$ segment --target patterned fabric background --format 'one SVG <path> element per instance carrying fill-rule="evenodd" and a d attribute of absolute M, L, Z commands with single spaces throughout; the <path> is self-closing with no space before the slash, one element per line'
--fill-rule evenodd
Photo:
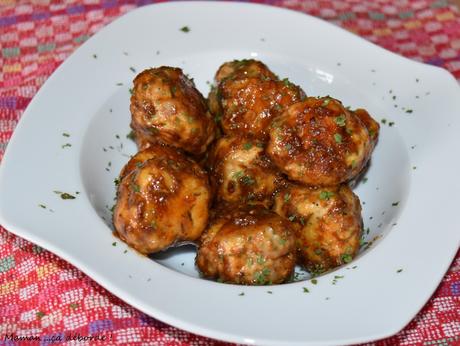
<path fill-rule="evenodd" d="M 131 307 L 109 293 L 81 272 L 51 253 L 12 234 L 0 227 L 0 345 L 21 345 L 25 342 L 6 340 L 4 335 L 41 336 L 34 344 L 47 345 L 70 336 L 72 340 L 66 344 L 175 345 L 217 345 L 224 344 L 179 330 L 149 317 Z M 146 1 L 87 0 L 81 1 L 54 1 L 40 0 L 22 1 L 0 0 L 0 161 L 10 137 L 22 113 L 39 88 L 61 62 L 89 37 L 101 28 L 124 13 L 151 2 Z M 446 1 L 337 0 L 305 1 L 295 0 L 255 1 L 302 11 L 332 22 L 384 47 L 413 59 L 444 67 L 460 80 L 460 13 L 456 6 Z M 388 339 L 375 342 L 368 345 L 460 345 L 460 252 L 433 297 L 412 322 L 400 333 Z M 99 335 L 98 341 L 78 340 L 79 336 L 91 335 Z"/>

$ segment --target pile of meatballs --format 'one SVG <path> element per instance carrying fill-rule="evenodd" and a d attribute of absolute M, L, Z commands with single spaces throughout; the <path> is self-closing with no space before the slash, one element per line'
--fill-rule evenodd
<path fill-rule="evenodd" d="M 292 280 L 295 264 L 300 265 L 314 276 L 351 261 L 357 255 L 363 228 L 360 200 L 350 189 L 350 183 L 356 179 L 366 166 L 378 139 L 379 125 L 364 109 L 350 110 L 332 97 L 310 97 L 298 86 L 276 75 L 262 62 L 254 60 L 236 60 L 223 64 L 218 70 L 207 101 L 197 90 L 193 81 L 178 68 L 164 66 L 145 70 L 135 77 L 130 106 L 132 119 L 131 125 L 139 152 L 130 159 L 120 174 L 113 219 L 116 235 L 139 252 L 147 255 L 189 242 L 197 245 L 196 265 L 202 276 L 222 282 L 249 285 L 278 284 Z"/>

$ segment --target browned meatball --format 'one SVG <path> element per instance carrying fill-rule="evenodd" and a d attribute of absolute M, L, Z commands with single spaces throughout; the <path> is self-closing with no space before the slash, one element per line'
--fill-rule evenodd
<path fill-rule="evenodd" d="M 263 63 L 259 61 L 252 59 L 244 59 L 242 60 L 234 60 L 230 62 L 227 62 L 221 65 L 216 73 L 215 78 L 216 85 L 219 85 L 224 79 L 230 78 L 237 79 L 247 77 L 255 77 L 263 79 L 271 79 L 275 80 L 279 78 Z"/>
<path fill-rule="evenodd" d="M 372 118 L 368 112 L 364 109 L 357 109 L 352 112 L 352 113 L 359 118 L 364 125 L 365 125 L 368 130 L 372 142 L 374 148 L 378 140 L 379 133 L 380 127 L 379 123 Z"/>
<path fill-rule="evenodd" d="M 303 101 L 295 104 L 290 107 L 280 116 L 275 119 L 270 127 L 270 137 L 267 148 L 267 153 L 278 167 L 291 179 L 308 185 L 319 186 L 337 185 L 350 180 L 359 174 L 370 158 L 373 145 L 368 129 L 359 118 L 345 108 L 340 101 L 329 97 L 319 98 L 310 97 Z"/>
<path fill-rule="evenodd" d="M 297 248 L 301 264 L 305 266 L 307 270 L 316 275 L 340 265 L 350 262 L 358 252 L 362 231 L 362 225 L 361 208 L 359 199 L 347 185 L 325 188 L 312 188 L 296 185 L 292 185 L 276 195 L 274 209 L 278 214 L 287 218 L 295 225 Z"/>
<path fill-rule="evenodd" d="M 208 228 L 201 238 L 201 242 L 196 259 L 196 264 L 201 272 L 206 277 L 216 279 L 223 282 L 252 285 L 276 284 L 287 281 L 293 273 L 295 262 L 295 239 L 288 221 L 272 212 L 259 206 L 254 206 L 243 209 L 233 206 L 226 209 L 217 211 Z"/>
<path fill-rule="evenodd" d="M 220 102 L 219 86 L 222 81 L 229 78 L 234 79 L 238 79 L 248 77 L 253 77 L 263 79 L 274 80 L 278 79 L 276 75 L 268 69 L 266 65 L 259 61 L 251 59 L 246 59 L 242 60 L 234 60 L 230 62 L 227 62 L 221 65 L 215 75 L 215 85 L 213 85 L 208 96 L 208 105 L 210 110 L 215 117 L 216 122 L 220 122 L 222 114 L 222 108 Z"/>
<path fill-rule="evenodd" d="M 193 155 L 199 155 L 205 152 L 208 145 L 215 137 L 216 126 L 207 108 L 206 102 L 191 80 L 178 68 L 162 66 L 162 67 L 145 70 L 135 77 L 130 109 L 132 116 L 131 126 L 136 132 L 141 134 L 143 142 L 162 142 L 172 146 L 180 148 Z"/>
<path fill-rule="evenodd" d="M 181 241 L 193 241 L 199 238 L 208 221 L 208 213 L 211 197 L 207 174 L 192 160 L 186 157 L 175 149 L 153 143 L 149 148 L 136 154 L 122 170 L 117 196 L 118 200 L 114 211 L 113 220 L 116 232 L 121 239 L 143 254 L 153 253 L 167 248 Z"/>
<path fill-rule="evenodd" d="M 272 197 L 275 190 L 280 188 L 284 180 L 279 170 L 275 168 L 264 152 L 264 145 L 260 141 L 240 136 L 225 136 L 217 141 L 209 154 L 207 165 L 209 170 L 211 183 L 216 193 L 216 199 L 219 201 L 246 203 L 261 202 L 268 207 L 272 202 Z"/>
<path fill-rule="evenodd" d="M 219 86 L 220 105 L 222 110 L 221 126 L 225 134 L 244 134 L 256 137 L 265 141 L 268 137 L 267 129 L 272 119 L 280 114 L 289 106 L 303 99 L 305 95 L 301 89 L 287 80 L 282 81 L 266 79 L 262 79 L 257 77 L 247 77 L 235 79 L 229 78 L 223 81 Z"/>

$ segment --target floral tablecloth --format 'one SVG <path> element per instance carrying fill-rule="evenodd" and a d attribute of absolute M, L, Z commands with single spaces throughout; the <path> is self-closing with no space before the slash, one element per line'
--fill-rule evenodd
<path fill-rule="evenodd" d="M 151 318 L 131 307 L 112 295 L 77 269 L 51 253 L 10 233 L 0 226 L 0 345 L 96 344 L 145 345 L 215 345 L 223 343 L 185 332 Z M 39 88 L 63 60 L 98 30 L 124 13 L 151 2 L 142 0 L 94 0 L 72 1 L 35 0 L 25 1 L 0 0 L 0 159 L 2 158 L 9 139 L 21 115 Z M 307 1 L 295 0 L 260 0 L 255 2 L 294 9 L 325 19 L 390 50 L 411 58 L 448 69 L 456 78 L 460 80 L 460 12 L 454 3 L 441 0 L 396 0 L 336 0 Z M 459 253 L 433 297 L 406 328 L 393 337 L 372 343 L 370 345 L 460 345 L 460 253 Z M 19 337 L 29 337 L 29 341 L 21 341 Z"/>

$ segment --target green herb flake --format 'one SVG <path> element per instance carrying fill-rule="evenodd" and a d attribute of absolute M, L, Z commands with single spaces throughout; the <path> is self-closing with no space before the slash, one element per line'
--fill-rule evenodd
<path fill-rule="evenodd" d="M 392 121 L 388 123 L 389 128 L 390 127 L 394 126 L 395 122 Z"/>
<path fill-rule="evenodd" d="M 78 304 L 76 303 L 72 303 L 68 306 L 70 306 L 70 308 L 76 310 L 74 309 L 78 308 Z"/>
<path fill-rule="evenodd" d="M 70 134 L 65 132 L 61 134 L 63 135 L 62 136 L 66 137 L 70 137 Z"/>
<path fill-rule="evenodd" d="M 126 138 L 133 140 L 135 139 L 135 136 L 134 131 L 130 131 L 126 136 Z"/>
<path fill-rule="evenodd" d="M 67 143 L 61 146 L 62 149 L 73 146 L 69 143 Z"/>
<path fill-rule="evenodd" d="M 399 201 L 395 202 L 394 203 L 393 201 L 392 206 L 398 206 L 399 205 Z"/>
<path fill-rule="evenodd" d="M 75 199 L 76 197 L 70 194 L 65 192 L 55 191 L 54 191 L 55 193 L 60 195 L 61 199 L 67 200 L 68 199 Z"/>
<path fill-rule="evenodd" d="M 382 120 L 381 118 L 381 123 L 384 124 L 388 123 L 387 122 L 387 121 L 384 117 Z"/>
<path fill-rule="evenodd" d="M 287 149 L 288 151 L 292 149 L 292 145 L 289 143 L 285 144 L 286 151 Z"/>
<path fill-rule="evenodd" d="M 395 272 L 400 273 L 404 270 L 403 269 L 399 269 Z"/>
<path fill-rule="evenodd" d="M 133 184 L 132 186 L 132 190 L 137 193 L 140 192 L 140 188 L 139 185 Z"/>
<path fill-rule="evenodd" d="M 353 257 L 349 254 L 343 254 L 341 258 L 343 263 L 350 263 L 352 261 Z"/>
<path fill-rule="evenodd" d="M 326 105 L 327 107 L 330 102 L 332 100 L 329 98 L 325 98 L 321 106 L 325 107 Z"/>
<path fill-rule="evenodd" d="M 365 177 L 362 179 L 362 183 L 364 184 L 367 183 L 368 179 L 369 178 Z"/>
<path fill-rule="evenodd" d="M 305 224 L 305 220 L 303 216 L 299 218 L 299 220 L 302 226 L 306 225 Z"/>
<path fill-rule="evenodd" d="M 117 86 L 121 86 L 124 84 L 121 82 L 116 83 Z"/>
<path fill-rule="evenodd" d="M 286 203 L 290 200 L 291 196 L 291 194 L 289 193 L 285 193 L 284 196 L 284 202 Z"/>
<path fill-rule="evenodd" d="M 334 139 L 336 143 L 340 144 L 342 143 L 342 139 L 343 139 L 341 135 L 337 133 L 334 134 Z"/>
<path fill-rule="evenodd" d="M 41 311 L 37 311 L 36 314 L 37 319 L 41 319 L 44 315 L 45 317 L 45 313 Z"/>
<path fill-rule="evenodd" d="M 38 204 L 39 207 L 45 209 L 47 208 L 46 205 L 42 204 Z"/>
<path fill-rule="evenodd" d="M 98 55 L 97 57 L 97 54 L 94 54 L 92 55 L 94 59 L 97 59 Z"/>
<path fill-rule="evenodd" d="M 239 171 L 235 172 L 232 176 L 232 177 L 234 180 L 238 180 L 240 178 L 244 175 L 244 172 L 242 171 Z"/>
<path fill-rule="evenodd" d="M 131 88 L 130 87 L 129 92 L 132 96 L 133 94 L 133 89 Z"/>
<path fill-rule="evenodd" d="M 303 287 L 303 293 L 309 293 L 310 292 L 308 288 L 307 287 Z"/>
<path fill-rule="evenodd" d="M 319 195 L 319 198 L 322 200 L 328 200 L 335 195 L 333 194 L 335 193 L 328 191 L 321 191 Z"/>
<path fill-rule="evenodd" d="M 296 215 L 292 215 L 288 217 L 289 221 L 293 222 L 296 218 Z"/>
<path fill-rule="evenodd" d="M 248 150 L 252 148 L 252 143 L 248 142 L 244 144 L 243 147 L 245 150 Z"/>
<path fill-rule="evenodd" d="M 113 246 L 115 247 L 117 244 L 117 242 L 113 242 L 112 245 Z"/>
<path fill-rule="evenodd" d="M 335 118 L 335 122 L 338 126 L 343 127 L 346 125 L 346 118 L 344 114 L 341 115 Z"/>
<path fill-rule="evenodd" d="M 318 283 L 317 279 L 312 279 L 310 280 L 313 285 L 316 285 Z"/>
<path fill-rule="evenodd" d="M 125 249 L 123 252 L 125 254 L 129 251 Z"/>
<path fill-rule="evenodd" d="M 243 176 L 241 180 L 241 182 L 245 185 L 253 185 L 255 183 L 255 179 L 250 176 Z"/>
<path fill-rule="evenodd" d="M 129 67 L 129 68 L 134 74 L 136 71 L 137 70 L 133 67 Z"/>
<path fill-rule="evenodd" d="M 180 32 L 181 31 L 185 33 L 187 33 L 191 31 L 189 27 L 187 26 L 182 26 L 184 27 L 180 28 Z"/>
<path fill-rule="evenodd" d="M 265 259 L 262 255 L 258 255 L 257 259 L 257 263 L 260 264 L 261 264 L 265 263 Z"/>
<path fill-rule="evenodd" d="M 273 292 L 269 290 L 266 292 L 269 294 L 273 294 Z"/>
<path fill-rule="evenodd" d="M 411 109 L 407 109 L 405 112 L 409 114 L 413 113 L 413 110 Z"/>

